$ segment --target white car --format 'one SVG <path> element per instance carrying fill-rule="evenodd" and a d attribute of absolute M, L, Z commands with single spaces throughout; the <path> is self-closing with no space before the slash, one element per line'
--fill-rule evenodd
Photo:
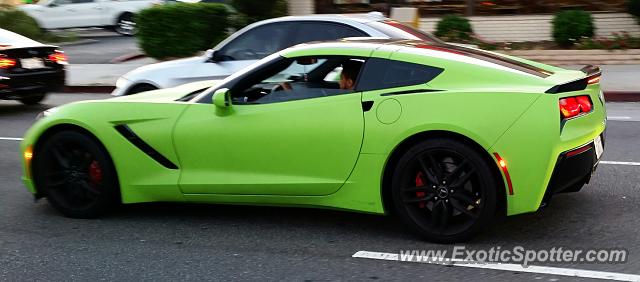
<path fill-rule="evenodd" d="M 41 28 L 48 29 L 78 28 L 81 27 L 102 27 L 113 28 L 117 32 L 124 35 L 133 35 L 135 26 L 133 15 L 143 9 L 152 6 L 154 2 L 153 0 L 41 0 L 38 4 L 22 5 L 17 7 L 26 13 L 37 21 Z"/>
<path fill-rule="evenodd" d="M 240 30 L 200 56 L 152 64 L 138 68 L 122 76 L 117 82 L 112 95 L 117 96 L 127 95 L 162 88 L 166 88 L 197 81 L 222 79 L 259 60 L 278 51 L 297 44 L 314 41 L 331 40 L 350 37 L 367 37 L 413 39 L 442 42 L 436 37 L 384 17 L 379 13 L 367 14 L 290 16 L 272 19 L 254 23 Z"/>

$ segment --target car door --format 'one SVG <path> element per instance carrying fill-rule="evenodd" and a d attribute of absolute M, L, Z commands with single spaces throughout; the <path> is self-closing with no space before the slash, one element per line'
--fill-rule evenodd
<path fill-rule="evenodd" d="M 54 0 L 47 7 L 43 15 L 41 20 L 46 28 L 69 28 L 76 27 L 95 26 L 99 25 L 101 16 L 100 5 L 93 0 Z"/>
<path fill-rule="evenodd" d="M 271 54 L 290 46 L 292 30 L 292 25 L 287 22 L 278 22 L 261 25 L 246 31 L 239 35 L 217 50 L 215 58 L 203 58 L 203 63 L 197 66 L 192 73 L 193 81 L 220 79 L 224 78 Z"/>
<path fill-rule="evenodd" d="M 233 98 L 231 109 L 222 113 L 212 104 L 210 95 L 189 107 L 180 118 L 175 128 L 174 138 L 182 172 L 180 186 L 183 193 L 188 194 L 299 195 L 326 195 L 336 192 L 348 178 L 359 156 L 363 133 L 363 115 L 361 103 L 361 93 L 339 89 L 338 84 L 333 78 L 335 65 L 326 66 L 327 58 L 314 64 L 300 65 L 294 60 L 277 57 L 272 62 L 226 82 L 221 87 L 228 87 Z M 305 72 L 294 76 L 290 73 L 297 68 Z M 290 90 L 281 89 L 288 83 L 292 84 Z M 332 56 L 332 65 L 340 58 Z M 311 71 L 317 68 L 321 70 L 317 74 Z"/>

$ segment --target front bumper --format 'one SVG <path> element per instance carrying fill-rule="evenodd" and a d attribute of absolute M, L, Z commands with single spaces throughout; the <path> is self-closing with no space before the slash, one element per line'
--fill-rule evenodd
<path fill-rule="evenodd" d="M 580 190 L 582 186 L 589 183 L 591 176 L 596 170 L 599 160 L 596 155 L 595 143 L 593 141 L 582 146 L 563 152 L 559 155 L 554 169 L 542 202 L 542 206 L 547 205 L 554 194 L 564 192 L 575 192 Z M 605 143 L 605 136 L 603 132 L 600 136 L 603 148 Z"/>
<path fill-rule="evenodd" d="M 65 69 L 61 69 L 55 70 L 50 70 L 20 74 L 0 74 L 3 77 L 0 80 L 0 99 L 4 99 L 8 100 L 24 98 L 34 95 L 60 90 L 64 86 L 66 75 Z"/>

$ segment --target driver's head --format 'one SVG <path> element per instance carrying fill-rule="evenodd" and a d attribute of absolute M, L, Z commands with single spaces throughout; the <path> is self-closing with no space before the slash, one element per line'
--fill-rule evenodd
<path fill-rule="evenodd" d="M 356 79 L 357 79 L 360 69 L 363 63 L 358 61 L 352 60 L 348 60 L 342 63 L 342 71 L 340 77 L 340 89 L 351 90 L 354 88 Z"/>

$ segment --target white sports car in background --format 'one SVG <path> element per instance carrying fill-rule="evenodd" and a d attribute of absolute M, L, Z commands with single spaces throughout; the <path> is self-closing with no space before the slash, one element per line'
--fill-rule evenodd
<path fill-rule="evenodd" d="M 222 79 L 255 62 L 275 52 L 297 44 L 314 41 L 332 40 L 350 37 L 370 37 L 420 40 L 441 42 L 436 37 L 384 17 L 379 13 L 374 12 L 367 14 L 291 16 L 266 20 L 252 24 L 240 30 L 200 56 L 152 64 L 138 68 L 122 76 L 117 82 L 112 95 L 117 96 L 127 95 L 162 88 L 166 88 L 196 81 Z"/>

